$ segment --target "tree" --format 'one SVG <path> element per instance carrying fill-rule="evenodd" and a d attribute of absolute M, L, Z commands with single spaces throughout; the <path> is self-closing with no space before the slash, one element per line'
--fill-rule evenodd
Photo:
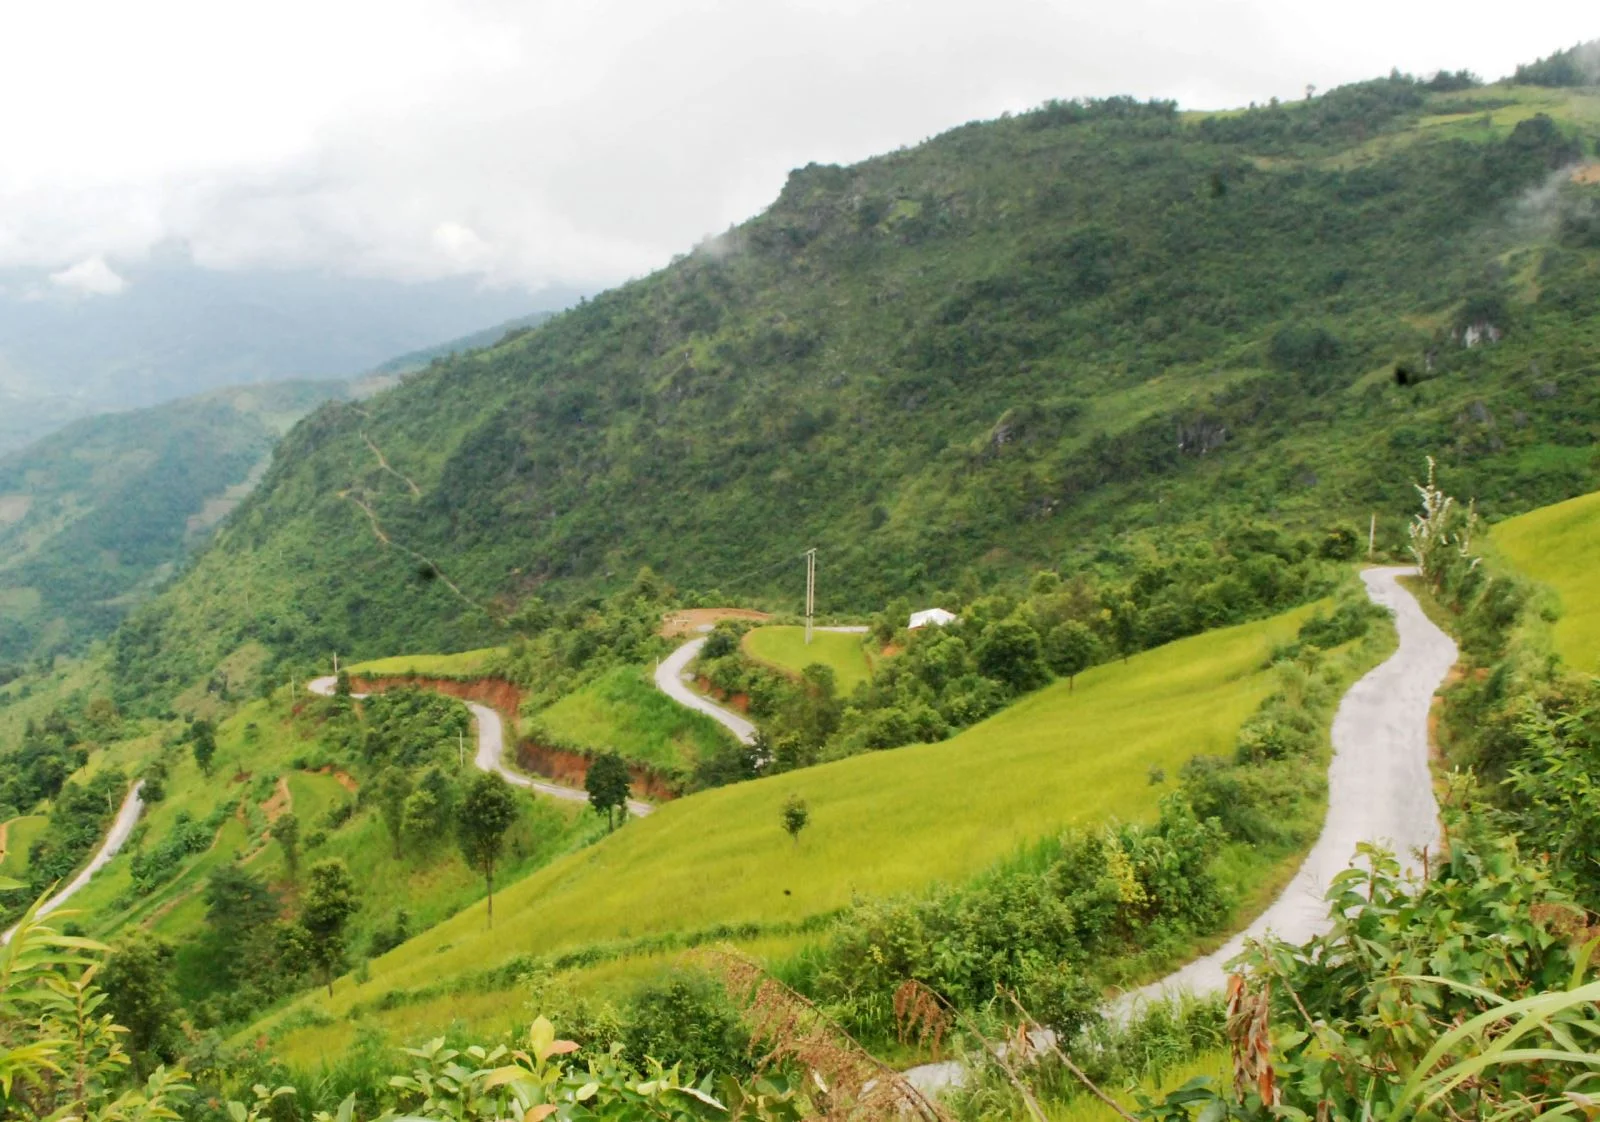
<path fill-rule="evenodd" d="M 1052 629 L 1046 638 L 1044 646 L 1045 659 L 1052 672 L 1069 680 L 1069 691 L 1073 689 L 1075 676 L 1093 664 L 1098 648 L 1098 643 L 1092 630 L 1083 622 L 1074 619 L 1062 622 Z"/>
<path fill-rule="evenodd" d="M 799 835 L 809 823 L 809 811 L 806 802 L 798 796 L 791 794 L 784 804 L 781 813 L 781 821 L 784 829 L 790 836 L 797 845 Z"/>
<path fill-rule="evenodd" d="M 435 767 L 426 770 L 405 802 L 404 815 L 404 834 L 413 852 L 430 853 L 448 833 L 458 795 L 455 785 L 448 776 Z"/>
<path fill-rule="evenodd" d="M 137 931 L 110 954 L 100 977 L 110 1011 L 118 1023 L 127 1029 L 127 1043 L 140 1073 L 147 1073 L 152 1065 L 149 1061 L 168 1062 L 175 1058 L 173 1043 L 176 1024 L 177 1002 L 171 985 L 175 952 L 171 945 L 141 931 Z"/>
<path fill-rule="evenodd" d="M 292 812 L 285 812 L 272 824 L 271 834 L 281 847 L 286 865 L 291 881 L 297 877 L 300 835 L 298 817 Z"/>
<path fill-rule="evenodd" d="M 585 779 L 585 789 L 589 796 L 589 803 L 595 811 L 606 815 L 608 822 L 608 830 L 614 829 L 614 810 L 625 809 L 630 792 L 631 777 L 626 762 L 614 752 L 605 752 L 591 760 Z"/>
<path fill-rule="evenodd" d="M 307 887 L 302 899 L 302 910 L 298 926 L 304 934 L 303 945 L 312 965 L 321 973 L 331 998 L 333 978 L 344 963 L 348 920 L 359 907 L 352 878 L 345 863 L 341 859 L 329 858 L 314 863 L 309 870 Z"/>
<path fill-rule="evenodd" d="M 516 801 L 511 788 L 497 773 L 483 772 L 470 784 L 462 800 L 457 820 L 459 845 L 468 864 L 483 874 L 486 880 L 488 925 L 492 927 L 493 877 L 495 867 L 503 848 L 505 835 L 517 817 Z"/>
<path fill-rule="evenodd" d="M 411 792 L 410 778 L 402 768 L 391 766 L 384 769 L 379 775 L 376 786 L 376 796 L 380 814 L 390 835 L 395 858 L 402 856 L 401 840 L 404 831 L 406 804 Z"/>
<path fill-rule="evenodd" d="M 1025 620 L 1008 618 L 991 624 L 985 628 L 976 648 L 976 662 L 981 673 L 1010 687 L 1014 692 L 1021 693 L 1044 684 L 1048 679 L 1048 671 L 1044 663 L 1038 633 Z"/>
<path fill-rule="evenodd" d="M 210 721 L 202 718 L 194 721 L 189 731 L 194 759 L 204 775 L 209 778 L 212 772 L 212 767 L 217 748 L 214 728 Z"/>
<path fill-rule="evenodd" d="M 1125 664 L 1130 655 L 1138 649 L 1138 639 L 1140 627 L 1139 610 L 1137 606 L 1132 600 L 1124 598 L 1118 600 L 1107 610 L 1109 622 L 1118 655 Z"/>

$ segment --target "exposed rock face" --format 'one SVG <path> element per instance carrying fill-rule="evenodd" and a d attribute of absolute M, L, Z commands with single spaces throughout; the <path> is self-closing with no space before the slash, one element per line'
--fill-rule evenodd
<path fill-rule="evenodd" d="M 1227 441 L 1230 434 L 1225 424 L 1212 418 L 1200 417 L 1189 421 L 1179 421 L 1177 428 L 1178 448 L 1181 454 L 1203 456 L 1222 447 Z"/>

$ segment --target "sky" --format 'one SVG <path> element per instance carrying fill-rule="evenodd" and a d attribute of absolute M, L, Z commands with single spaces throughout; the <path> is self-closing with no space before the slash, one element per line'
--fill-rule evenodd
<path fill-rule="evenodd" d="M 812 162 L 850 162 L 917 142 L 967 121 L 1025 109 L 1053 97 L 1129 95 L 1177 99 L 1184 108 L 1227 108 L 1384 74 L 1468 68 L 1491 80 L 1534 58 L 1600 34 L 1593 3 L 1410 0 L 1113 0 L 990 0 L 957 4 L 941 0 L 567 0 L 556 3 L 491 0 L 0 0 L 0 268 L 36 268 L 54 290 L 112 300 L 127 287 L 119 268 L 177 243 L 208 269 L 295 267 L 407 280 L 476 275 L 495 285 L 600 287 L 656 269 L 706 236 L 760 212 L 776 195 L 790 169 Z"/>

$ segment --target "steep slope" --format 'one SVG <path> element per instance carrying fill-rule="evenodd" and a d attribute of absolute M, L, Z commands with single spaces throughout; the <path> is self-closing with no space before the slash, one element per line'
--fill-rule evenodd
<path fill-rule="evenodd" d="M 1495 548 L 1520 571 L 1556 591 L 1562 612 L 1554 627 L 1554 645 L 1568 665 L 1580 673 L 1600 672 L 1600 564 L 1600 493 L 1593 493 L 1523 515 L 1495 526 L 1491 537 Z"/>
<path fill-rule="evenodd" d="M 434 366 L 363 406 L 329 405 L 290 434 L 266 480 L 190 576 L 121 634 L 117 664 L 128 698 L 180 689 L 234 647 L 255 638 L 289 659 L 465 647 L 504 636 L 496 621 L 536 588 L 551 596 L 617 584 L 648 563 L 675 583 L 792 606 L 796 554 L 819 546 L 824 609 L 878 608 L 890 596 L 1038 564 L 1092 564 L 1116 536 L 1245 512 L 1319 527 L 1379 512 L 1384 545 L 1402 541 L 1407 464 L 1438 454 L 1456 491 L 1494 496 L 1503 514 L 1593 486 L 1600 324 L 1591 295 L 1600 266 L 1600 190 L 1582 168 L 1600 123 L 1595 89 L 1472 88 L 1391 78 L 1337 90 L 1305 103 L 1202 117 L 1124 100 L 1055 104 L 1018 117 L 968 126 L 853 168 L 810 166 L 795 173 L 772 208 L 652 276 L 577 307 L 526 336 Z"/>
<path fill-rule="evenodd" d="M 317 1046 L 342 1047 L 352 1027 L 343 1017 L 358 1002 L 382 1011 L 371 1019 L 407 1039 L 451 1019 L 470 1016 L 461 995 L 474 992 L 470 977 L 517 957 L 566 955 L 577 964 L 601 963 L 674 946 L 673 940 L 716 932 L 745 939 L 820 931 L 816 920 L 856 899 L 963 880 L 1035 840 L 1071 826 L 1153 817 L 1160 793 L 1147 779 L 1152 767 L 1174 773 L 1191 754 L 1229 751 L 1239 726 L 1274 685 L 1262 659 L 1310 614 L 1306 609 L 1274 619 L 1209 633 L 1086 672 L 1073 689 L 1059 682 L 948 742 L 875 753 L 701 793 L 663 805 L 653 814 L 505 889 L 496 902 L 496 927 L 487 930 L 476 906 L 373 961 L 368 982 L 338 981 L 333 999 L 310 994 L 299 1003 L 341 1017 Z M 813 821 L 798 844 L 780 826 L 780 807 L 795 793 L 807 800 Z M 497 1024 L 506 1000 L 502 992 L 482 1015 Z"/>
<path fill-rule="evenodd" d="M 202 542 L 245 493 L 255 471 L 264 467 L 271 447 L 294 422 L 317 405 L 344 392 L 342 384 L 298 382 L 225 391 L 150 409 L 83 420 L 28 448 L 0 458 L 0 662 L 77 648 L 111 630 L 138 598 Z"/>

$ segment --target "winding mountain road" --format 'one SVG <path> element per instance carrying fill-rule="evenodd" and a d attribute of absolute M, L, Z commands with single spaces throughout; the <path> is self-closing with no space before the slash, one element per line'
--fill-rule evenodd
<path fill-rule="evenodd" d="M 1192 962 L 1166 978 L 1128 994 L 1121 1000 L 1134 1005 L 1186 993 L 1203 994 L 1221 991 L 1226 983 L 1225 964 L 1239 954 L 1248 941 L 1259 941 L 1269 933 L 1291 943 L 1302 943 L 1329 930 L 1326 893 L 1333 879 L 1350 866 L 1358 842 L 1378 842 L 1396 853 L 1407 872 L 1421 872 L 1420 852 L 1436 847 L 1441 836 L 1429 765 L 1429 717 L 1434 695 L 1459 656 L 1454 641 L 1428 619 L 1414 597 L 1397 583 L 1398 577 L 1415 573 L 1413 568 L 1382 568 L 1362 572 L 1370 598 L 1393 613 L 1400 646 L 1392 656 L 1353 685 L 1340 702 L 1332 727 L 1333 758 L 1329 769 L 1328 810 L 1323 829 L 1308 856 L 1282 894 L 1255 922 L 1217 951 Z"/>
<path fill-rule="evenodd" d="M 686 668 L 698 655 L 707 640 L 703 636 L 683 644 L 657 665 L 653 679 L 658 689 L 683 706 L 706 714 L 729 730 L 742 743 L 748 746 L 754 743 L 757 727 L 743 716 L 713 701 L 685 684 L 692 679 Z M 814 631 L 847 634 L 866 634 L 870 629 L 865 626 L 822 626 Z"/>
<path fill-rule="evenodd" d="M 145 781 L 139 779 L 130 789 L 123 801 L 101 847 L 87 865 L 65 886 L 48 899 L 40 908 L 37 915 L 42 917 L 56 910 L 70 898 L 88 884 L 93 875 L 111 860 L 130 836 L 144 805 L 141 792 Z M 16 929 L 14 925 L 0 936 L 0 945 L 8 944 Z"/>
<path fill-rule="evenodd" d="M 1184 994 L 1205 995 L 1221 991 L 1226 983 L 1226 964 L 1243 950 L 1246 943 L 1271 935 L 1300 943 L 1328 929 L 1325 894 L 1333 878 L 1350 866 L 1358 842 L 1376 842 L 1394 850 L 1408 871 L 1420 868 L 1418 854 L 1439 842 L 1438 816 L 1429 766 L 1429 718 L 1433 696 L 1458 656 L 1454 642 L 1428 619 L 1413 596 L 1397 583 L 1399 577 L 1415 573 L 1412 567 L 1366 569 L 1361 576 L 1371 600 L 1392 612 L 1399 639 L 1397 652 L 1358 681 L 1341 700 L 1332 725 L 1333 758 L 1330 766 L 1327 814 L 1319 837 L 1288 887 L 1255 921 L 1215 952 L 1192 961 L 1172 974 L 1115 1000 L 1106 1013 L 1124 1021 L 1143 1005 Z M 677 702 L 712 716 L 748 745 L 754 739 L 754 725 L 685 686 L 686 668 L 704 645 L 704 638 L 686 643 L 660 664 L 655 675 L 656 686 Z M 923 1092 L 933 1093 L 965 1083 L 967 1066 L 959 1060 L 917 1066 L 903 1074 Z"/>
<path fill-rule="evenodd" d="M 1286 889 L 1254 922 L 1215 952 L 1192 961 L 1170 975 L 1115 999 L 1106 1011 L 1113 1020 L 1126 1021 L 1142 1007 L 1187 993 L 1201 997 L 1222 991 L 1226 984 L 1226 964 L 1243 950 L 1246 943 L 1270 935 L 1301 943 L 1329 929 L 1325 894 L 1333 878 L 1350 866 L 1358 842 L 1377 842 L 1394 851 L 1407 871 L 1420 870 L 1419 852 L 1438 845 L 1438 813 L 1429 766 L 1429 718 L 1434 695 L 1458 657 L 1455 643 L 1428 619 L 1414 597 L 1397 583 L 1399 577 L 1416 573 L 1410 566 L 1367 569 L 1360 574 L 1372 601 L 1392 611 L 1400 645 L 1392 656 L 1360 679 L 1342 698 L 1332 725 L 1333 758 L 1330 765 L 1327 814 L 1319 838 Z M 969 1070 L 960 1060 L 916 1066 L 902 1074 L 925 1094 L 963 1085 Z"/>
<path fill-rule="evenodd" d="M 499 713 L 491 708 L 472 701 L 463 701 L 477 722 L 477 748 L 474 761 L 479 770 L 494 773 L 513 785 L 566 801 L 588 803 L 588 795 L 583 791 L 535 779 L 507 767 L 503 760 L 505 745 L 503 721 Z M 337 678 L 329 676 L 312 680 L 306 686 L 311 692 L 324 696 L 333 696 Z M 654 809 L 650 804 L 630 799 L 627 804 L 628 811 L 639 818 L 649 815 Z M 351 693 L 354 698 L 365 698 L 369 694 Z"/>
<path fill-rule="evenodd" d="M 703 637 L 691 640 L 679 647 L 659 663 L 655 671 L 654 680 L 658 689 L 679 704 L 708 715 L 728 729 L 745 746 L 755 742 L 756 726 L 746 718 L 718 704 L 686 685 L 688 677 L 686 669 L 704 646 L 707 639 Z"/>

